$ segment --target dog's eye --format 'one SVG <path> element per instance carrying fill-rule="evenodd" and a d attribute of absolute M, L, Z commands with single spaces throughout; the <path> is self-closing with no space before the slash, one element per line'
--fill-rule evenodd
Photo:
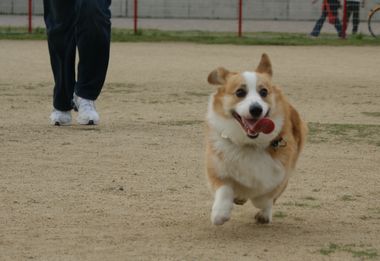
<path fill-rule="evenodd" d="M 262 89 L 260 89 L 259 93 L 261 97 L 265 98 L 268 94 L 268 90 L 264 88 Z"/>
<path fill-rule="evenodd" d="M 235 93 L 236 96 L 240 98 L 242 98 L 246 96 L 247 95 L 247 91 L 245 89 L 239 88 Z"/>

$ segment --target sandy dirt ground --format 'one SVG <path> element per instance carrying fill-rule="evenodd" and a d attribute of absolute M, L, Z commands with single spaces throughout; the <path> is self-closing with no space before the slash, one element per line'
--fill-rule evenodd
<path fill-rule="evenodd" d="M 101 118 L 101 125 L 94 127 L 82 126 L 50 127 L 48 117 L 51 111 L 52 78 L 46 42 L 37 41 L 0 41 L 0 260 L 360 260 L 380 258 L 380 98 L 379 74 L 380 47 L 291 47 L 208 45 L 162 43 L 151 44 L 113 43 L 107 83 L 97 105 Z M 286 191 L 275 206 L 273 224 L 259 225 L 254 222 L 255 208 L 250 204 L 235 207 L 230 221 L 221 227 L 212 226 L 209 218 L 212 199 L 204 174 L 204 118 L 208 96 L 214 89 L 206 83 L 206 77 L 211 70 L 220 65 L 238 71 L 255 68 L 262 51 L 270 54 L 274 67 L 274 82 L 282 86 L 289 98 L 312 128 L 309 141 Z"/>

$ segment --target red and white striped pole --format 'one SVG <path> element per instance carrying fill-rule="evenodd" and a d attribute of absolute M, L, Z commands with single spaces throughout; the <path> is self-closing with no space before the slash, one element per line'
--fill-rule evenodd
<path fill-rule="evenodd" d="M 138 28 L 138 0 L 134 0 L 134 34 L 137 34 Z"/>
<path fill-rule="evenodd" d="M 32 0 L 28 0 L 28 32 L 31 33 L 32 33 Z"/>
<path fill-rule="evenodd" d="M 242 35 L 242 1 L 244 0 L 238 0 L 238 37 L 241 37 Z"/>

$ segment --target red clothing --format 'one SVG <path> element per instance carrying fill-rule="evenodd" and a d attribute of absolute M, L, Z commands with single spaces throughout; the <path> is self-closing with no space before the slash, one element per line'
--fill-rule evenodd
<path fill-rule="evenodd" d="M 328 16 L 328 20 L 330 24 L 335 24 L 337 17 L 338 1 L 336 1 L 336 4 L 337 6 L 331 6 L 333 5 L 335 1 L 332 1 L 324 0 L 322 7 L 322 9 L 327 11 Z"/>

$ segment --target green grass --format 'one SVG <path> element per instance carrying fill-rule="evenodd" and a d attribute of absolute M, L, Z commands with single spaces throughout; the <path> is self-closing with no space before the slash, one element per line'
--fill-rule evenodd
<path fill-rule="evenodd" d="M 169 126 L 184 126 L 199 125 L 203 123 L 204 123 L 204 121 L 196 120 L 169 120 L 171 121 L 159 122 L 158 122 L 154 124 Z"/>
<path fill-rule="evenodd" d="M 321 204 L 313 204 L 302 202 L 284 202 L 286 203 L 282 203 L 282 205 L 291 207 L 295 206 L 293 207 L 310 208 L 314 209 L 322 207 L 319 205 Z"/>
<path fill-rule="evenodd" d="M 287 214 L 284 212 L 280 211 L 276 211 L 273 216 L 273 217 L 278 218 L 283 218 L 287 217 Z"/>
<path fill-rule="evenodd" d="M 1 27 L 0 25 L 0 40 L 6 39 L 17 40 L 45 40 L 46 38 L 45 28 L 35 28 L 31 34 L 27 33 L 27 28 L 25 27 Z"/>
<path fill-rule="evenodd" d="M 371 247 L 367 247 L 363 245 L 358 246 L 354 244 L 349 244 L 343 245 L 332 243 L 331 243 L 326 247 L 324 247 L 319 250 L 320 254 L 328 256 L 336 252 L 346 252 L 352 254 L 353 257 L 357 257 L 362 259 L 360 260 L 367 259 L 373 259 L 379 257 L 379 253 L 378 253 L 377 249 Z"/>
<path fill-rule="evenodd" d="M 368 220 L 380 220 L 380 208 L 368 208 L 368 210 L 367 215 L 364 215 L 360 216 L 360 219 L 365 221 Z"/>
<path fill-rule="evenodd" d="M 127 29 L 118 29 L 114 28 L 112 31 L 112 42 L 187 42 L 209 44 L 225 44 L 248 45 L 301 45 L 305 46 L 322 45 L 331 45 L 335 46 L 352 45 L 356 46 L 369 45 L 380 45 L 380 39 L 376 39 L 370 36 L 363 35 L 359 35 L 342 40 L 337 38 L 335 34 L 322 34 L 318 39 L 311 39 L 308 34 L 300 33 L 277 33 L 271 32 L 249 33 L 245 33 L 243 37 L 237 37 L 236 33 L 224 33 L 193 31 L 172 31 L 150 30 L 139 30 L 137 34 L 134 34 L 133 30 Z M 46 39 L 45 28 L 35 28 L 32 34 L 28 34 L 26 27 L 0 27 L 0 39 L 27 40 L 41 40 Z"/>
<path fill-rule="evenodd" d="M 190 96 L 201 97 L 207 97 L 211 94 L 208 92 L 198 92 L 190 91 L 186 91 L 185 94 Z"/>
<path fill-rule="evenodd" d="M 380 112 L 362 112 L 363 115 L 374 117 L 380 117 Z"/>
<path fill-rule="evenodd" d="M 380 125 L 368 124 L 341 124 L 319 123 L 311 122 L 308 124 L 309 130 L 309 141 L 312 143 L 319 143 L 335 141 L 342 142 L 361 143 L 372 144 L 370 145 L 380 146 Z"/>
<path fill-rule="evenodd" d="M 369 208 L 368 210 L 373 213 L 375 214 L 379 214 L 380 216 L 380 207 L 376 208 Z"/>
<path fill-rule="evenodd" d="M 316 198 L 311 196 L 309 196 L 302 198 L 305 200 L 314 201 L 318 200 Z"/>
<path fill-rule="evenodd" d="M 344 195 L 339 198 L 343 201 L 355 201 L 356 199 L 351 195 Z"/>
<path fill-rule="evenodd" d="M 333 243 L 330 243 L 328 247 L 321 248 L 319 251 L 322 255 L 330 255 L 332 253 L 336 252 L 338 249 L 338 245 Z"/>

